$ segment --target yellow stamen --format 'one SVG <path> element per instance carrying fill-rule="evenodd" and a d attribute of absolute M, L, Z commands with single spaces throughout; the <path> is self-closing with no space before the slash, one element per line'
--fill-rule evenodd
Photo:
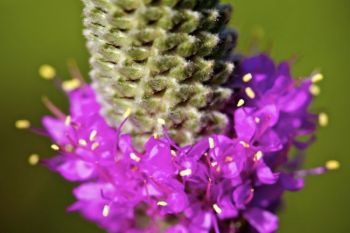
<path fill-rule="evenodd" d="M 62 86 L 63 90 L 67 91 L 67 92 L 75 90 L 81 86 L 81 81 L 78 79 L 72 79 L 70 80 L 64 81 L 62 84 Z"/>
<path fill-rule="evenodd" d="M 18 129 L 26 129 L 30 128 L 31 124 L 28 120 L 24 120 L 25 119 L 21 120 L 17 120 L 15 123 L 15 127 Z"/>
<path fill-rule="evenodd" d="M 52 144 L 51 146 L 51 150 L 52 149 L 56 151 L 59 151 L 60 149 L 58 145 L 54 144 Z"/>
<path fill-rule="evenodd" d="M 315 85 L 311 85 L 309 89 L 310 93 L 315 96 L 318 96 L 320 94 L 321 90 L 319 86 Z"/>
<path fill-rule="evenodd" d="M 99 145 L 99 143 L 98 142 L 94 142 L 91 146 L 91 150 L 93 150 L 93 151 L 97 149 Z"/>
<path fill-rule="evenodd" d="M 253 77 L 252 74 L 248 73 L 249 74 L 244 75 L 242 79 L 243 79 L 244 82 L 248 82 L 252 80 Z"/>
<path fill-rule="evenodd" d="M 165 120 L 161 118 L 157 118 L 159 119 L 157 120 L 159 125 L 163 126 L 164 125 L 166 124 Z"/>
<path fill-rule="evenodd" d="M 226 157 L 225 158 L 225 162 L 232 162 L 233 161 L 233 157 L 229 156 L 228 156 Z"/>
<path fill-rule="evenodd" d="M 209 147 L 210 149 L 214 149 L 215 147 L 215 143 L 213 138 L 211 137 L 208 138 Z"/>
<path fill-rule="evenodd" d="M 141 160 L 141 158 L 134 153 L 131 153 L 130 156 L 131 159 L 137 162 L 140 162 Z"/>
<path fill-rule="evenodd" d="M 79 139 L 79 145 L 82 146 L 87 146 L 87 141 L 83 139 Z"/>
<path fill-rule="evenodd" d="M 153 134 L 154 139 L 159 139 L 159 135 L 156 133 Z"/>
<path fill-rule="evenodd" d="M 315 83 L 322 81 L 324 78 L 325 77 L 321 74 L 319 73 L 315 75 L 311 78 L 311 80 L 314 84 Z"/>
<path fill-rule="evenodd" d="M 325 165 L 328 170 L 338 170 L 340 167 L 340 163 L 337 161 L 335 160 L 331 160 L 327 162 L 326 165 Z"/>
<path fill-rule="evenodd" d="M 255 93 L 252 88 L 248 87 L 245 89 L 246 96 L 247 95 L 249 98 L 254 99 L 256 97 Z"/>
<path fill-rule="evenodd" d="M 131 114 L 132 111 L 131 108 L 129 108 L 124 112 L 123 116 L 123 120 L 124 119 L 128 118 Z"/>
<path fill-rule="evenodd" d="M 242 107 L 245 103 L 246 102 L 242 99 L 240 99 L 237 104 L 237 107 Z"/>
<path fill-rule="evenodd" d="M 67 116 L 65 120 L 65 124 L 66 126 L 70 126 L 71 122 L 71 116 Z"/>
<path fill-rule="evenodd" d="M 45 64 L 46 65 L 42 65 L 39 69 L 39 75 L 44 79 L 49 80 L 53 79 L 56 75 L 56 71 L 55 70 L 52 66 Z"/>
<path fill-rule="evenodd" d="M 171 150 L 171 155 L 174 157 L 178 156 L 177 155 L 175 150 Z"/>
<path fill-rule="evenodd" d="M 247 142 L 243 141 L 238 142 L 245 148 L 249 148 L 250 146 Z"/>
<path fill-rule="evenodd" d="M 108 217 L 110 213 L 110 206 L 108 205 L 104 205 L 102 213 L 103 217 Z"/>
<path fill-rule="evenodd" d="M 156 203 L 158 204 L 156 205 L 164 207 L 168 205 L 168 203 L 164 201 L 160 201 Z"/>
<path fill-rule="evenodd" d="M 256 152 L 256 154 L 254 156 L 254 161 L 259 161 L 263 156 L 263 155 L 262 151 L 260 151 Z"/>
<path fill-rule="evenodd" d="M 324 127 L 328 125 L 329 121 L 328 115 L 325 113 L 320 113 L 318 119 L 320 126 Z"/>
<path fill-rule="evenodd" d="M 33 166 L 37 165 L 38 164 L 40 160 L 39 155 L 35 154 L 31 154 L 33 155 L 30 155 L 28 159 L 28 163 Z"/>
<path fill-rule="evenodd" d="M 95 130 L 94 130 L 90 133 L 89 138 L 90 139 L 88 140 L 93 141 L 95 140 L 97 135 L 97 131 Z"/>
<path fill-rule="evenodd" d="M 211 166 L 214 167 L 218 165 L 218 162 L 214 161 L 216 162 L 213 162 L 212 161 Z"/>
<path fill-rule="evenodd" d="M 192 174 L 192 170 L 190 169 L 186 169 L 181 171 L 180 172 L 180 176 L 184 177 L 185 176 L 190 176 Z"/>
<path fill-rule="evenodd" d="M 216 204 L 214 204 L 213 207 L 214 211 L 218 214 L 221 214 L 222 213 L 222 209 Z"/>

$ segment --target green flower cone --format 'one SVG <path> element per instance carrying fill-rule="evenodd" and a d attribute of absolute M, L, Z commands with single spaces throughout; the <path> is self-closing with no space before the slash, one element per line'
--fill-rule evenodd
<path fill-rule="evenodd" d="M 93 85 L 98 95 L 98 99 L 102 106 L 102 113 L 112 127 L 118 126 L 125 119 L 126 113 L 130 113 L 129 118 L 123 129 L 127 133 L 133 134 L 136 145 L 142 145 L 153 133 L 160 133 L 163 125 L 167 128 L 171 137 L 180 145 L 186 145 L 208 134 L 223 132 L 228 124 L 228 118 L 222 111 L 233 91 L 225 86 L 235 67 L 229 59 L 236 40 L 236 35 L 235 31 L 227 29 L 225 24 L 230 20 L 231 10 L 230 6 L 220 4 L 213 0 L 83 0 L 85 5 L 84 14 L 85 35 L 91 56 L 91 60 Z"/>

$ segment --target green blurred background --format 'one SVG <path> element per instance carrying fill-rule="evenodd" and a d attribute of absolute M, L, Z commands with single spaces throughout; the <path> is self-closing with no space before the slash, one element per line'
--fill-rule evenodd
<path fill-rule="evenodd" d="M 75 58 L 86 77 L 88 72 L 88 57 L 82 36 L 81 13 L 82 5 L 79 0 L 0 0 L 0 80 L 1 126 L 0 143 L 1 147 L 0 176 L 0 233 L 70 233 L 77 232 L 92 233 L 103 232 L 94 225 L 85 221 L 77 214 L 66 214 L 65 209 L 73 200 L 71 193 L 72 185 L 42 167 L 30 167 L 27 162 L 28 155 L 35 152 L 45 156 L 52 155 L 47 140 L 25 132 L 19 132 L 14 127 L 15 120 L 19 118 L 29 118 L 34 124 L 39 125 L 41 116 L 47 112 L 41 103 L 41 97 L 46 94 L 56 103 L 65 109 L 67 105 L 65 97 L 55 89 L 52 84 L 39 78 L 37 72 L 39 66 L 45 62 L 54 65 L 62 77 L 68 77 L 66 64 L 68 59 Z M 342 162 L 342 170 L 318 177 L 307 178 L 307 185 L 303 192 L 287 194 L 287 209 L 281 212 L 281 227 L 279 232 L 286 233 L 350 233 L 350 208 L 348 199 L 350 188 L 350 156 L 347 148 L 349 141 L 350 85 L 349 69 L 350 65 L 350 0 L 344 0 L 230 0 L 236 6 L 232 24 L 240 31 L 239 51 L 248 52 L 258 39 L 258 47 L 265 51 L 271 51 L 272 56 L 279 61 L 297 55 L 298 59 L 293 71 L 296 76 L 307 75 L 316 69 L 324 73 L 326 79 L 321 85 L 323 94 L 317 98 L 313 107 L 315 111 L 326 111 L 331 119 L 329 127 L 320 130 L 318 142 L 309 150 L 306 167 L 319 166 L 329 159 L 336 159 Z"/>

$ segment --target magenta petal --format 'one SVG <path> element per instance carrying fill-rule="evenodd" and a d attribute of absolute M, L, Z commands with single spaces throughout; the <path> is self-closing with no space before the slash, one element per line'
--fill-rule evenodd
<path fill-rule="evenodd" d="M 119 137 L 119 142 L 118 146 L 123 155 L 125 155 L 127 157 L 132 153 L 134 152 L 134 149 L 132 145 L 132 140 L 130 135 L 123 135 Z"/>
<path fill-rule="evenodd" d="M 67 129 L 67 128 L 65 124 L 62 120 L 51 117 L 44 117 L 42 121 L 43 124 L 45 128 L 53 139 L 57 144 L 68 144 L 69 142 L 66 135 Z"/>
<path fill-rule="evenodd" d="M 167 201 L 168 205 L 167 208 L 169 213 L 173 214 L 175 213 L 179 213 L 181 212 L 187 207 L 188 203 L 187 197 L 185 193 L 181 192 L 177 192 L 169 195 L 166 201 Z"/>
<path fill-rule="evenodd" d="M 189 229 L 191 233 L 193 232 L 200 233 L 209 233 L 212 226 L 212 214 L 213 213 L 201 211 L 203 212 L 198 213 L 198 215 L 193 218 L 192 223 Z"/>
<path fill-rule="evenodd" d="M 188 147 L 188 154 L 187 156 L 195 161 L 199 160 L 202 156 L 208 149 L 209 148 L 208 141 L 207 139 L 202 139 L 204 140 L 201 140 L 197 143 L 195 145 L 191 146 Z"/>
<path fill-rule="evenodd" d="M 185 228 L 185 226 L 181 224 L 177 224 L 177 225 L 171 227 L 167 229 L 166 233 L 190 233 L 187 228 L 186 226 Z"/>
<path fill-rule="evenodd" d="M 250 224 L 260 233 L 272 233 L 276 231 L 278 227 L 278 217 L 270 212 L 257 208 L 251 208 L 247 210 L 246 210 L 244 214 L 245 217 Z"/>
<path fill-rule="evenodd" d="M 91 178 L 94 173 L 95 169 L 95 167 L 93 164 L 85 162 L 81 160 L 68 160 L 56 168 L 59 173 L 65 178 L 68 180 L 73 181 L 82 181 Z"/>
<path fill-rule="evenodd" d="M 69 92 L 70 102 L 70 111 L 72 116 L 74 117 L 84 115 L 89 115 L 94 114 L 99 112 L 99 106 L 96 101 L 95 94 L 91 87 L 87 85 L 84 86 L 71 92 Z"/>
<path fill-rule="evenodd" d="M 97 183 L 86 183 L 74 189 L 74 195 L 75 195 L 77 199 L 82 200 L 87 200 L 85 201 L 92 200 L 99 200 L 102 198 L 101 193 L 103 192 L 101 192 L 105 186 L 101 184 Z"/>
<path fill-rule="evenodd" d="M 146 153 L 143 155 L 144 167 L 146 169 L 151 173 L 157 173 L 162 174 L 166 176 L 171 175 L 175 172 L 174 167 L 172 163 L 171 149 L 170 146 L 162 142 L 152 139 L 147 143 L 146 148 Z"/>

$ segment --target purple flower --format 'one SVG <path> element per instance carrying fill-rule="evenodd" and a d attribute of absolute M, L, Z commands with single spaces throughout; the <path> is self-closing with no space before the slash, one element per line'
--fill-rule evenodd
<path fill-rule="evenodd" d="M 297 166 L 290 166 L 295 161 L 289 157 L 288 152 L 292 146 L 303 150 L 311 143 L 316 121 L 315 115 L 308 112 L 312 97 L 309 92 L 311 81 L 307 80 L 297 83 L 291 77 L 287 62 L 277 66 L 265 55 L 244 59 L 240 65 L 240 72 L 231 86 L 239 90 L 236 94 L 235 98 L 244 100 L 246 105 L 230 109 L 233 120 L 234 138 L 227 135 L 213 135 L 203 138 L 191 146 L 178 147 L 169 137 L 165 128 L 163 135 L 155 135 L 148 140 L 141 152 L 133 146 L 131 136 L 123 133 L 123 124 L 118 128 L 110 128 L 99 113 L 100 109 L 93 91 L 88 84 L 68 93 L 71 107 L 69 116 L 44 117 L 43 124 L 53 141 L 53 149 L 57 150 L 57 156 L 44 162 L 68 180 L 81 182 L 74 192 L 77 201 L 68 210 L 77 211 L 111 233 L 152 233 L 156 232 L 177 233 L 225 233 L 248 232 L 271 233 L 278 229 L 278 218 L 276 214 L 284 191 L 295 191 L 303 188 L 303 176 L 310 174 L 320 174 L 328 169 L 323 167 L 307 171 L 300 171 Z M 310 140 L 303 142 L 298 141 L 300 136 L 309 136 Z"/>

